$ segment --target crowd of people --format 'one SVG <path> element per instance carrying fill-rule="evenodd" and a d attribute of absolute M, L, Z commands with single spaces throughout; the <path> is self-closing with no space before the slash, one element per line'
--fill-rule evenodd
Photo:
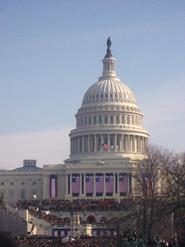
<path fill-rule="evenodd" d="M 118 239 L 116 238 L 106 238 L 100 237 L 102 238 L 97 238 L 87 237 L 89 238 L 74 239 L 65 243 L 63 243 L 61 239 L 50 239 L 36 238 L 17 240 L 14 242 L 20 247 L 38 247 L 42 246 L 49 247 L 96 247 L 117 247 L 118 245 Z"/>
<path fill-rule="evenodd" d="M 49 247 L 183 247 L 185 246 L 185 242 L 182 240 L 173 239 L 169 240 L 162 240 L 157 237 L 154 237 L 146 240 L 142 237 L 137 238 L 134 236 L 116 236 L 114 237 L 85 237 L 78 239 L 74 239 L 65 243 L 62 242 L 62 239 L 46 238 L 30 238 L 20 239 L 15 241 L 16 245 L 20 247 L 33 247 L 31 246 L 38 247 L 42 246 Z"/>
<path fill-rule="evenodd" d="M 32 208 L 30 209 L 29 210 L 30 214 L 31 214 L 37 218 L 42 219 L 46 221 L 52 225 L 52 226 L 56 225 L 69 226 L 71 222 L 71 219 L 69 217 L 65 217 L 63 218 L 59 217 L 56 215 L 52 214 L 48 214 L 44 212 L 36 210 L 37 209 Z"/>
<path fill-rule="evenodd" d="M 42 219 L 48 222 L 52 226 L 70 226 L 71 222 L 71 217 L 66 217 L 62 218 L 54 214 L 49 214 L 46 212 L 37 210 L 33 208 L 30 208 L 29 211 L 30 214 L 37 218 Z M 103 217 L 97 222 L 95 221 L 94 223 L 92 220 L 91 224 L 107 225 L 108 226 L 113 225 L 115 225 L 122 224 L 120 223 L 124 221 L 123 217 L 112 217 L 108 219 L 109 218 Z M 83 224 L 88 224 L 90 223 L 87 219 L 82 221 L 80 217 L 80 223 Z"/>
<path fill-rule="evenodd" d="M 102 199 L 98 200 L 88 199 L 77 199 L 72 201 L 68 200 L 59 200 L 45 199 L 43 200 L 30 200 L 18 201 L 16 205 L 17 209 L 28 209 L 31 207 L 37 208 L 42 211 L 46 210 L 55 211 L 69 211 L 73 210 L 78 211 L 78 210 L 95 211 L 106 211 L 111 210 L 109 211 L 127 210 L 128 206 L 127 205 L 127 201 L 122 199 L 119 203 L 117 200 L 113 199 Z"/>

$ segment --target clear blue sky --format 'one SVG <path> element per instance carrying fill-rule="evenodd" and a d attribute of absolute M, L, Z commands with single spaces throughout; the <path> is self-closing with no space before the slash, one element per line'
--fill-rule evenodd
<path fill-rule="evenodd" d="M 151 142 L 174 150 L 178 152 L 185 150 L 185 1 L 177 0 L 150 1 L 146 0 L 116 1 L 98 1 L 39 0 L 26 1 L 20 0 L 0 0 L 0 114 L 1 118 L 0 125 L 0 167 L 10 168 L 18 166 L 24 158 L 34 158 L 38 160 L 39 164 L 57 162 L 61 162 L 69 155 L 69 142 L 68 133 L 70 129 L 75 127 L 75 119 L 74 115 L 80 106 L 83 96 L 88 87 L 98 79 L 102 72 L 102 59 L 105 53 L 105 43 L 108 36 L 112 37 L 112 51 L 117 61 L 116 71 L 119 78 L 126 82 L 134 92 L 138 103 L 144 114 L 145 126 L 151 133 Z"/>

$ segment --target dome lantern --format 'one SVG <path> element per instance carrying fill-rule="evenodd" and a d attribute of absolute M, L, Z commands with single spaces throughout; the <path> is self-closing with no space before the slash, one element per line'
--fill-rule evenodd
<path fill-rule="evenodd" d="M 109 77 L 115 78 L 116 76 L 115 68 L 115 64 L 116 60 L 112 55 L 110 47 L 111 47 L 111 42 L 112 44 L 110 37 L 107 40 L 107 47 L 106 54 L 103 60 L 103 74 L 101 78 L 101 79 L 104 78 L 111 78 Z"/>

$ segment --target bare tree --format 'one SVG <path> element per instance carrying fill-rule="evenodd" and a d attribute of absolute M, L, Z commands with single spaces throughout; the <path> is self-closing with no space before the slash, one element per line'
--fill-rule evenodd
<path fill-rule="evenodd" d="M 166 185 L 164 191 L 165 198 L 168 203 L 168 210 L 164 211 L 167 213 L 172 215 L 171 219 L 172 229 L 172 237 L 175 229 L 179 235 L 184 234 L 185 232 L 185 153 L 181 153 L 183 154 L 175 154 L 169 163 L 165 167 L 165 183 Z"/>
<path fill-rule="evenodd" d="M 138 228 L 143 235 L 150 237 L 154 231 L 154 226 L 157 221 L 159 216 L 158 212 L 161 205 L 160 201 L 162 192 L 161 185 L 162 178 L 164 174 L 163 170 L 164 165 L 164 161 L 167 162 L 167 161 L 164 157 L 164 151 L 158 147 L 154 146 L 147 146 L 145 154 L 145 158 L 141 160 L 138 160 L 134 177 L 135 181 L 135 194 L 133 198 L 133 204 L 134 214 L 137 219 Z"/>

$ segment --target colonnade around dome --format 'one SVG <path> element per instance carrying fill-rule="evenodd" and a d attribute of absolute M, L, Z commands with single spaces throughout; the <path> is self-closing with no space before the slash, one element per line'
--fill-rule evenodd
<path fill-rule="evenodd" d="M 147 141 L 147 138 L 143 136 L 139 135 L 129 134 L 93 134 L 89 135 L 84 135 L 73 137 L 71 138 L 70 142 L 71 151 L 70 149 L 71 156 L 81 154 L 89 153 L 104 152 L 104 153 L 109 152 L 116 153 L 114 152 L 125 153 L 140 153 L 140 154 L 144 152 Z"/>

